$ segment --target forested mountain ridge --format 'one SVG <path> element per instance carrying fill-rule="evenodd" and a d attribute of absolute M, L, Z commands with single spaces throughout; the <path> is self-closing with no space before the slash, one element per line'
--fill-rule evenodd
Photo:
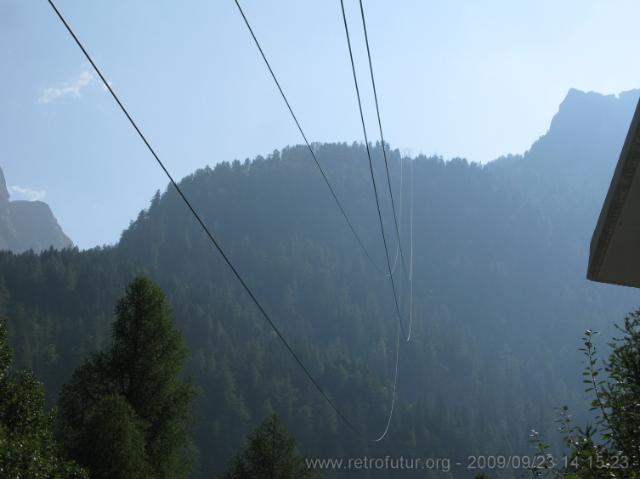
<path fill-rule="evenodd" d="M 10 201 L 4 175 L 0 168 L 0 250 L 10 250 L 16 252 L 21 252 L 31 249 L 35 251 L 40 251 L 52 247 L 58 249 L 74 246 L 71 241 L 62 230 L 48 205 L 41 201 Z"/>
<path fill-rule="evenodd" d="M 585 278 L 589 239 L 638 94 L 613 97 L 570 92 L 549 130 L 525 155 L 481 166 L 460 160 L 421 157 L 403 160 L 403 191 L 399 191 L 399 151 L 390 155 L 392 181 L 403 210 L 401 226 L 406 255 L 408 249 L 410 181 L 414 184 L 414 332 L 412 342 L 402 345 L 398 404 L 388 440 L 376 445 L 352 434 L 320 399 L 247 298 L 171 188 L 156 197 L 123 234 L 118 245 L 105 249 L 0 255 L 1 305 L 8 317 L 19 366 L 32 366 L 45 382 L 52 403 L 72 371 L 89 352 L 105 345 L 114 305 L 128 281 L 141 271 L 153 277 L 166 291 L 191 352 L 189 370 L 200 390 L 196 442 L 201 455 L 193 477 L 208 477 L 222 470 L 251 428 L 275 410 L 298 438 L 303 454 L 313 456 L 364 456 L 447 457 L 464 462 L 468 454 L 528 454 L 528 431 L 535 427 L 553 441 L 555 430 L 553 407 L 583 401 L 578 337 L 586 327 L 610 331 L 612 323 L 637 304 L 632 290 L 590 283 Z M 389 284 L 367 262 L 340 215 L 304 147 L 290 147 L 253 161 L 221 163 L 182 179 L 181 186 L 264 305 L 338 405 L 371 438 L 382 430 L 390 398 L 396 327 Z M 385 264 L 364 145 L 320 144 L 313 147 L 378 266 Z M 387 196 L 383 197 L 386 232 L 393 231 Z M 390 472 L 361 471 L 362 476 L 390 477 Z M 405 281 L 399 290 L 406 311 L 407 286 Z M 469 477 L 468 469 L 453 469 L 454 477 Z M 373 150 L 378 167 L 382 164 L 380 146 Z"/>

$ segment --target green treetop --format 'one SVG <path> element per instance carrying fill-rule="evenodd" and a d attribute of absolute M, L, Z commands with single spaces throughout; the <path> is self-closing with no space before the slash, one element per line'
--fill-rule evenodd
<path fill-rule="evenodd" d="M 90 470 L 93 478 L 141 478 L 148 477 L 173 479 L 187 476 L 190 466 L 190 450 L 189 433 L 193 387 L 180 378 L 187 354 L 182 336 L 173 323 L 170 309 L 162 290 L 148 279 L 138 278 L 129 284 L 125 294 L 116 307 L 116 319 L 113 329 L 113 345 L 109 351 L 96 354 L 77 369 L 70 382 L 63 388 L 60 399 L 60 431 L 70 455 Z"/>
<path fill-rule="evenodd" d="M 235 460 L 227 472 L 223 475 L 223 479 L 301 479 L 318 477 L 315 472 L 307 468 L 304 459 L 297 455 L 295 439 L 291 433 L 286 430 L 276 415 L 272 415 L 259 426 L 250 436 L 246 448 Z"/>
<path fill-rule="evenodd" d="M 78 479 L 87 477 L 86 472 L 72 462 L 65 460 L 58 445 L 54 439 L 52 428 L 53 414 L 44 414 L 44 388 L 31 371 L 23 371 L 13 374 L 9 372 L 12 354 L 8 343 L 6 322 L 0 318 L 0 477 L 15 478 Z"/>

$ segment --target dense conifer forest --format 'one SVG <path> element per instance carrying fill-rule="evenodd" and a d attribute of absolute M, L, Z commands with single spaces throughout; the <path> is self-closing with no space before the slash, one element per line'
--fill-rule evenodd
<path fill-rule="evenodd" d="M 398 400 L 388 439 L 378 444 L 354 435 L 324 403 L 273 334 L 202 233 L 172 188 L 157 193 L 113 247 L 91 249 L 0 254 L 0 311 L 7 317 L 16 366 L 31 369 L 45 383 L 48 406 L 54 406 L 74 370 L 95 352 L 109 348 L 116 304 L 128 283 L 141 274 L 150 277 L 162 287 L 188 349 L 185 372 L 196 386 L 193 478 L 210 477 L 226 470 L 251 431 L 275 412 L 297 439 L 301 454 L 312 457 L 379 456 L 391 455 L 445 457 L 465 462 L 468 455 L 529 454 L 529 431 L 535 427 L 555 449 L 563 445 L 555 424 L 557 406 L 585 403 L 581 380 L 580 336 L 588 326 L 610 336 L 614 322 L 636 306 L 637 296 L 628 290 L 590 283 L 584 280 L 589 241 L 604 194 L 625 132 L 595 113 L 604 108 L 618 109 L 622 125 L 638 94 L 613 99 L 571 91 L 549 130 L 525 155 L 502 158 L 485 166 L 428 156 L 405 158 L 395 149 L 389 157 L 396 198 L 403 203 L 401 234 L 406 253 L 409 249 L 411 183 L 414 191 L 414 321 L 412 342 L 401 344 Z M 388 280 L 368 263 L 336 208 L 304 147 L 294 146 L 251 160 L 216 163 L 183 179 L 179 183 L 291 343 L 345 414 L 372 439 L 383 429 L 390 401 L 397 324 Z M 385 265 L 363 144 L 313 144 L 376 264 Z M 408 314 L 408 281 L 399 281 L 402 311 Z M 386 230 L 393 231 L 392 214 L 385 200 Z M 469 477 L 469 470 L 453 470 L 454 477 Z M 379 144 L 372 150 L 377 159 L 382 154 Z"/>

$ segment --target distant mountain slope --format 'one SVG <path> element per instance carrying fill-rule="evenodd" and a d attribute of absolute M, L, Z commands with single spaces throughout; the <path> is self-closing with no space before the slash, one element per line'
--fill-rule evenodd
<path fill-rule="evenodd" d="M 3 172 L 0 168 L 0 250 L 9 250 L 17 253 L 32 249 L 37 252 L 51 247 L 60 249 L 72 246 L 72 242 L 62 230 L 48 205 L 41 201 L 10 201 Z"/>
<path fill-rule="evenodd" d="M 640 94 L 640 90 L 632 90 L 615 95 L 608 95 L 571 89 L 561 104 L 557 113 L 552 120 L 548 131 L 536 141 L 524 155 L 512 155 L 501 158 L 486 165 L 489 170 L 506 171 L 511 175 L 518 174 L 518 180 L 524 183 L 522 175 L 531 175 L 528 179 L 536 188 L 553 185 L 568 181 L 588 193 L 605 193 L 608 186 Z"/>
<path fill-rule="evenodd" d="M 10 319 L 18 364 L 32 366 L 45 381 L 50 400 L 88 352 L 103 345 L 109 333 L 114 302 L 129 279 L 141 271 L 153 277 L 166 290 L 191 352 L 189 372 L 201 390 L 195 440 L 201 456 L 192 477 L 214 477 L 232 458 L 249 430 L 267 414 L 277 411 L 298 437 L 302 453 L 318 457 L 449 457 L 464 464 L 469 455 L 529 455 L 528 432 L 535 428 L 550 442 L 558 445 L 554 406 L 573 405 L 577 417 L 590 407 L 581 384 L 580 336 L 587 327 L 603 331 L 601 351 L 614 323 L 639 302 L 637 291 L 588 282 L 585 278 L 589 241 L 638 93 L 615 97 L 571 91 L 548 130 L 527 153 L 482 166 L 459 159 L 446 162 L 439 158 L 406 159 L 402 192 L 399 187 L 399 151 L 388 155 L 397 201 L 404 203 L 400 229 L 408 252 L 410 171 L 415 185 L 413 340 L 402 344 L 398 398 L 388 440 L 374 444 L 351 432 L 329 409 L 279 343 L 172 189 L 154 197 L 113 247 L 80 252 L 71 250 L 19 255 L 0 253 L 0 308 Z M 295 146 L 252 161 L 222 162 L 184 178 L 180 185 L 281 329 L 340 408 L 370 439 L 381 431 L 390 402 L 396 326 L 389 281 L 370 267 L 338 212 L 305 147 Z M 314 144 L 315 151 L 378 266 L 385 264 L 364 145 Z M 407 477 L 404 471 L 327 471 L 326 477 Z M 382 189 L 386 232 L 394 231 L 388 199 Z M 378 178 L 384 179 L 380 146 L 374 149 Z M 453 468 L 452 477 L 470 477 L 475 472 Z M 407 302 L 407 284 L 399 279 L 403 308 Z M 449 477 L 419 470 L 413 477 Z M 388 237 L 393 252 L 395 238 Z"/>
<path fill-rule="evenodd" d="M 551 122 L 548 132 L 539 138 L 525 154 L 502 158 L 486 165 L 485 169 L 493 178 L 498 189 L 513 188 L 520 191 L 536 209 L 544 215 L 546 224 L 543 230 L 538 232 L 538 240 L 548 245 L 547 256 L 557 267 L 555 272 L 547 277 L 547 281 L 562 281 L 564 285 L 592 284 L 585 280 L 590 241 L 626 136 L 640 94 L 640 90 L 633 90 L 614 95 L 606 95 L 572 89 L 568 93 Z M 617 288 L 630 294 L 633 290 Z"/>

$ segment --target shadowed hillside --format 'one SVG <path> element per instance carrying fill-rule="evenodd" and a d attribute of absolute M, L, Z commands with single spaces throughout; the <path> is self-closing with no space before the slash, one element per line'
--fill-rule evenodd
<path fill-rule="evenodd" d="M 321 400 L 248 299 L 172 189 L 156 196 L 111 249 L 0 255 L 0 277 L 18 363 L 33 367 L 44 380 L 51 400 L 84 356 L 107 340 L 113 305 L 128 281 L 140 271 L 151 275 L 166 291 L 191 352 L 189 370 L 200 390 L 196 440 L 200 455 L 194 477 L 210 477 L 224 468 L 250 429 L 276 411 L 297 437 L 303 454 L 313 456 L 361 456 L 450 457 L 465 464 L 468 454 L 526 454 L 528 430 L 536 428 L 554 441 L 555 430 L 553 407 L 584 402 L 580 377 L 579 336 L 587 327 L 611 332 L 612 323 L 637 304 L 634 291 L 586 282 L 585 275 L 589 240 L 638 95 L 632 92 L 616 98 L 570 91 L 548 131 L 523 157 L 506 157 L 484 167 L 458 159 L 450 161 L 422 156 L 403 160 L 403 189 L 399 190 L 400 155 L 396 150 L 389 156 L 396 196 L 404 204 L 401 225 L 405 254 L 409 251 L 409 208 L 411 181 L 414 185 L 414 331 L 411 343 L 401 345 L 399 400 L 388 440 L 377 445 L 352 434 Z M 371 438 L 382 430 L 390 400 L 396 326 L 389 283 L 370 266 L 347 228 L 304 147 L 296 146 L 251 161 L 224 163 L 197 171 L 180 184 L 269 312 L 337 404 Z M 363 145 L 321 144 L 313 145 L 358 231 L 380 268 L 385 263 Z M 392 232 L 392 218 L 386 195 L 383 199 L 387 231 Z M 407 281 L 400 281 L 401 303 L 407 311 Z M 377 475 L 369 471 L 358 477 L 391 477 L 389 470 Z M 471 471 L 453 468 L 454 477 L 469 477 Z M 378 166 L 383 163 L 379 146 L 373 150 Z M 393 253 L 397 242 L 389 236 Z"/>

